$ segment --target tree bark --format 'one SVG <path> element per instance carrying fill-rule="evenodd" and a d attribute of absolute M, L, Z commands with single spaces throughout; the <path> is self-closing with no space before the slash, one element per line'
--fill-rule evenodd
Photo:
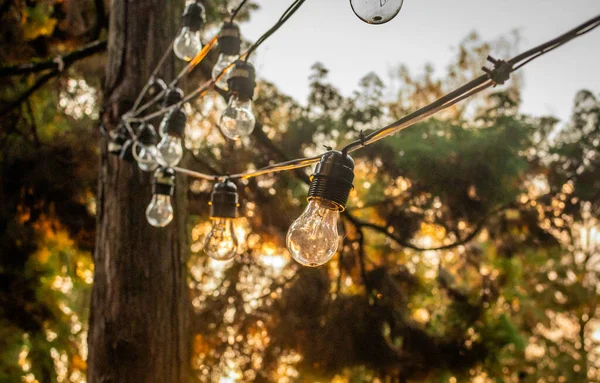
<path fill-rule="evenodd" d="M 173 205 L 176 218 L 164 229 L 153 228 L 146 221 L 145 210 L 151 198 L 151 174 L 142 172 L 135 163 L 128 163 L 107 155 L 106 143 L 103 143 L 100 168 L 97 213 L 97 239 L 94 257 L 95 268 L 89 328 L 88 383 L 170 382 L 175 383 L 187 381 L 190 365 L 189 312 L 186 266 L 187 259 L 186 210 L 186 180 L 179 174 Z M 176 34 L 183 3 L 166 0 L 140 1 L 115 0 L 111 2 L 108 46 L 108 57 L 102 119 L 106 126 L 114 127 L 120 117 L 132 104 L 162 54 Z M 172 55 L 160 72 L 167 77 L 173 78 L 175 62 Z"/>

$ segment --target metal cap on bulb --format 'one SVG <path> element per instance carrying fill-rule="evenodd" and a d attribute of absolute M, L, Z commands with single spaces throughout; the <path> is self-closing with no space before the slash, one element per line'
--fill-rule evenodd
<path fill-rule="evenodd" d="M 204 18 L 205 10 L 204 6 L 200 3 L 196 1 L 188 4 L 184 11 L 183 16 L 183 26 L 188 28 L 192 31 L 197 31 L 201 29 L 204 23 Z"/>
<path fill-rule="evenodd" d="M 235 23 L 231 22 L 225 22 L 223 25 L 218 37 L 218 42 L 221 53 L 231 56 L 235 56 L 240 54 L 241 44 L 241 38 L 239 26 Z"/>
<path fill-rule="evenodd" d="M 171 168 L 167 168 L 159 167 L 154 174 L 152 194 L 157 195 L 162 195 L 173 196 L 175 187 L 175 172 Z"/>
<path fill-rule="evenodd" d="M 256 74 L 255 69 L 251 63 L 241 60 L 236 61 L 227 81 L 229 88 L 229 96 L 236 94 L 241 102 L 253 99 L 256 85 Z"/>
<path fill-rule="evenodd" d="M 350 191 L 353 189 L 354 171 L 354 161 L 348 154 L 338 151 L 331 150 L 324 154 L 315 169 L 315 171 L 311 177 L 311 183 L 308 194 L 308 201 L 316 198 L 320 198 L 328 200 L 334 203 L 340 211 L 345 210 Z"/>
<path fill-rule="evenodd" d="M 167 134 L 173 136 L 181 138 L 184 136 L 185 128 L 187 120 L 186 114 L 179 108 L 170 111 L 167 116 L 166 126 L 166 130 Z"/>
<path fill-rule="evenodd" d="M 171 87 L 167 91 L 162 101 L 162 106 L 165 108 L 169 107 L 175 104 L 176 104 L 182 100 L 184 96 L 184 92 L 179 88 L 175 88 Z"/>
<path fill-rule="evenodd" d="M 210 205 L 211 207 L 210 218 L 236 218 L 239 204 L 239 199 L 236 185 L 230 180 L 226 180 L 221 182 L 216 183 L 212 191 Z"/>
<path fill-rule="evenodd" d="M 154 128 L 151 124 L 144 123 L 140 126 L 137 139 L 141 145 L 150 146 L 158 144 L 158 137 Z"/>

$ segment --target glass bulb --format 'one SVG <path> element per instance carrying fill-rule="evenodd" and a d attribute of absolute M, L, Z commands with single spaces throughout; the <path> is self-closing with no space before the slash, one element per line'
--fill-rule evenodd
<path fill-rule="evenodd" d="M 200 36 L 200 31 L 192 31 L 187 27 L 183 27 L 180 33 L 175 40 L 173 47 L 175 55 L 181 59 L 186 61 L 190 61 L 201 51 L 202 47 Z"/>
<path fill-rule="evenodd" d="M 339 209 L 333 202 L 323 199 L 315 198 L 310 200 L 307 207 L 301 215 L 291 226 L 288 231 L 286 240 L 288 248 L 294 259 L 301 264 L 306 266 L 315 267 L 322 265 L 331 259 L 336 252 L 338 247 L 338 234 L 337 223 L 339 215 Z"/>
<path fill-rule="evenodd" d="M 226 55 L 222 53 L 219 56 L 219 57 L 217 62 L 213 68 L 212 75 L 212 80 L 217 80 L 217 77 L 227 68 L 237 60 L 237 56 L 233 55 Z M 220 89 L 228 90 L 228 85 L 227 81 L 228 77 L 228 73 L 224 73 L 216 83 L 216 84 Z"/>
<path fill-rule="evenodd" d="M 350 0 L 351 7 L 355 14 L 363 21 L 370 24 L 382 24 L 387 22 L 394 18 L 399 12 L 403 4 L 403 0 Z"/>
<path fill-rule="evenodd" d="M 179 163 L 183 156 L 182 138 L 167 134 L 165 134 L 160 142 L 157 147 L 159 154 L 160 154 L 157 159 L 159 164 L 166 167 L 174 167 Z"/>
<path fill-rule="evenodd" d="M 212 224 L 212 228 L 206 239 L 204 250 L 211 258 L 220 261 L 226 261 L 231 259 L 236 255 L 237 249 L 237 239 L 235 233 L 233 222 L 233 219 L 227 218 L 214 218 Z"/>
<path fill-rule="evenodd" d="M 139 152 L 136 157 L 137 162 L 140 169 L 147 172 L 154 171 L 158 166 L 157 158 L 159 157 L 157 147 L 153 145 L 148 146 L 139 144 Z"/>
<path fill-rule="evenodd" d="M 154 194 L 152 200 L 146 210 L 146 216 L 148 221 L 152 226 L 159 227 L 165 227 L 172 221 L 173 217 L 173 208 L 172 208 L 170 196 L 164 195 Z"/>
<path fill-rule="evenodd" d="M 254 129 L 255 125 L 255 117 L 252 111 L 252 100 L 250 100 L 243 102 L 238 99 L 237 95 L 233 94 L 230 98 L 229 102 L 220 119 L 220 129 L 225 136 L 233 140 L 237 140 L 242 137 L 246 137 L 250 135 Z"/>

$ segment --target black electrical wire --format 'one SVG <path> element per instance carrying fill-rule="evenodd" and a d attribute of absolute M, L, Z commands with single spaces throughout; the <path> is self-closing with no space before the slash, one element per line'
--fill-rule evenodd
<path fill-rule="evenodd" d="M 244 6 L 247 1 L 248 0 L 243 0 L 234 11 L 233 11 L 231 15 L 230 22 L 233 22 L 237 15 L 240 11 L 243 6 Z"/>

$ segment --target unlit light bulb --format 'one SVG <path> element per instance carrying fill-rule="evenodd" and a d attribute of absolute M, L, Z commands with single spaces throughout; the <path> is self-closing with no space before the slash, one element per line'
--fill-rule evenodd
<path fill-rule="evenodd" d="M 339 207 L 332 202 L 321 198 L 314 198 L 309 201 L 308 205 L 302 214 L 291 226 L 288 231 L 286 240 L 287 246 L 293 257 L 296 261 L 305 266 L 316 267 L 328 262 L 336 253 L 338 246 L 338 229 Z"/>
<path fill-rule="evenodd" d="M 237 60 L 237 55 L 228 55 L 221 53 L 219 57 L 217 62 L 213 68 L 212 75 L 212 79 L 216 82 L 216 86 L 224 90 L 228 90 L 228 83 L 227 81 L 228 77 L 228 73 L 224 73 L 220 78 L 218 78 L 220 74 Z"/>
<path fill-rule="evenodd" d="M 148 206 L 146 212 L 146 216 L 148 221 L 152 226 L 159 227 L 165 227 L 172 221 L 173 217 L 173 209 L 171 203 L 171 197 L 168 195 L 154 194 L 151 202 Z"/>
<path fill-rule="evenodd" d="M 201 51 L 202 47 L 201 39 L 199 30 L 194 31 L 187 27 L 183 27 L 180 33 L 175 40 L 173 47 L 175 55 L 181 59 L 186 61 L 190 61 Z"/>
<path fill-rule="evenodd" d="M 382 24 L 387 22 L 394 18 L 399 12 L 403 4 L 403 0 L 350 0 L 351 7 L 355 14 L 363 21 L 370 24 Z"/>
<path fill-rule="evenodd" d="M 162 139 L 158 145 L 157 149 L 160 155 L 157 157 L 158 161 L 162 166 L 169 167 L 174 167 L 179 163 L 183 156 L 182 138 L 168 134 L 164 134 Z"/>
<path fill-rule="evenodd" d="M 228 104 L 221 117 L 220 122 L 220 129 L 225 136 L 233 140 L 237 140 L 243 137 L 248 137 L 254 129 L 256 121 L 252 109 L 252 100 L 240 101 L 237 95 L 233 94 L 230 98 Z"/>
<path fill-rule="evenodd" d="M 139 153 L 137 153 L 136 158 L 138 165 L 140 169 L 147 172 L 154 171 L 158 166 L 158 161 L 157 163 L 158 155 L 158 151 L 156 146 L 152 145 L 145 145 L 139 144 Z"/>
<path fill-rule="evenodd" d="M 229 218 L 223 218 L 219 217 L 212 220 L 212 228 L 206 239 L 204 250 L 211 258 L 220 261 L 225 261 L 233 259 L 237 252 L 237 240 L 234 228 L 233 219 Z"/>

